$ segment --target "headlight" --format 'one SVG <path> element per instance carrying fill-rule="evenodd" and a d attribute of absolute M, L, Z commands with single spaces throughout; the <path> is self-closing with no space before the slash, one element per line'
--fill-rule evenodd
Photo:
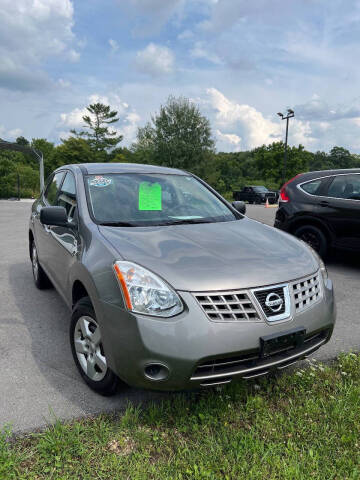
<path fill-rule="evenodd" d="M 137 313 L 162 317 L 168 317 L 173 316 L 179 313 L 183 310 L 183 305 L 179 297 L 174 290 L 166 284 L 163 280 L 153 273 L 146 269 L 134 263 L 125 261 L 117 261 L 114 265 L 114 270 L 122 290 L 127 307 L 130 310 Z"/>

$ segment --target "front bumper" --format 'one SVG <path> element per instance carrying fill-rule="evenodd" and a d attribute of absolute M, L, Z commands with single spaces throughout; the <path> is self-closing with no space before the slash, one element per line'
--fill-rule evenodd
<path fill-rule="evenodd" d="M 110 368 L 125 382 L 132 386 L 157 390 L 183 390 L 231 382 L 237 378 L 250 378 L 265 374 L 274 369 L 282 369 L 312 353 L 330 339 L 334 326 L 336 314 L 331 279 L 323 287 L 323 298 L 310 308 L 281 322 L 213 322 L 209 320 L 192 294 L 188 292 L 179 292 L 187 309 L 176 317 L 165 319 L 135 315 L 109 303 L 101 302 L 100 320 L 104 347 Z M 260 355 L 260 337 L 283 332 L 297 327 L 303 327 L 306 331 L 306 340 L 301 347 L 277 353 L 264 359 Z M 153 380 L 147 377 L 144 372 L 146 367 L 152 364 L 164 365 L 168 370 L 168 378 L 160 380 Z"/>

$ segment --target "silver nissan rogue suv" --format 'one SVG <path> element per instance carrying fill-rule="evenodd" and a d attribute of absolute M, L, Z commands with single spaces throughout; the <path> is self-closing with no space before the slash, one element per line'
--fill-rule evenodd
<path fill-rule="evenodd" d="M 333 288 L 322 260 L 309 246 L 288 234 L 245 217 L 245 205 L 241 202 L 229 203 L 208 185 L 192 174 L 179 170 L 147 165 L 106 163 L 62 166 L 50 176 L 40 197 L 33 204 L 29 229 L 29 243 L 34 279 L 38 289 L 54 285 L 72 311 L 70 339 L 74 360 L 85 382 L 98 392 L 108 396 L 116 391 L 120 380 L 137 387 L 164 390 L 181 390 L 229 383 L 239 378 L 247 379 L 263 375 L 274 369 L 282 369 L 311 354 L 330 339 L 335 319 Z"/>

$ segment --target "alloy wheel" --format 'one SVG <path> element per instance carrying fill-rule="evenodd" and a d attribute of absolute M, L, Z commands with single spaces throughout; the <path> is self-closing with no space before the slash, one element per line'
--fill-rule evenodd
<path fill-rule="evenodd" d="M 36 243 L 33 243 L 32 248 L 32 256 L 31 261 L 32 259 L 32 268 L 34 277 L 36 281 L 38 280 L 39 276 L 39 267 L 37 251 L 35 244 Z"/>
<path fill-rule="evenodd" d="M 320 240 L 316 234 L 317 233 L 315 233 L 311 231 L 305 231 L 301 236 L 300 238 L 309 245 L 316 251 L 319 252 L 320 248 Z"/>
<path fill-rule="evenodd" d="M 108 368 L 102 345 L 100 329 L 96 321 L 91 316 L 81 316 L 77 321 L 74 332 L 74 345 L 77 357 L 80 365 L 85 374 L 93 381 L 100 381 L 105 377 Z"/>

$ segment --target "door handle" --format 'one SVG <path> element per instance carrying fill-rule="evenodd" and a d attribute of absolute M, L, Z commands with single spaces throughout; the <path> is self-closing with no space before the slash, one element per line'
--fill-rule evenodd
<path fill-rule="evenodd" d="M 324 207 L 328 207 L 329 206 L 329 202 L 325 201 L 321 201 L 320 204 L 320 206 Z"/>

